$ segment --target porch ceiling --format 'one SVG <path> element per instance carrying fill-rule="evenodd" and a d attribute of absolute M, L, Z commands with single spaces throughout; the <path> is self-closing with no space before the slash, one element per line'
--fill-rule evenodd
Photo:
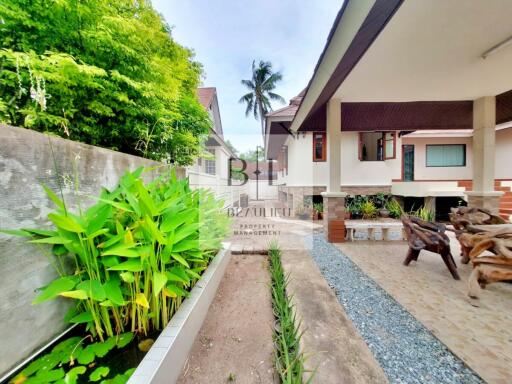
<path fill-rule="evenodd" d="M 333 96 L 345 102 L 385 102 L 471 100 L 484 96 L 496 95 L 512 89 L 512 45 L 504 47 L 484 60 L 482 54 L 497 44 L 512 36 L 512 26 L 509 21 L 512 10 L 512 0 L 492 0 L 484 2 L 480 0 L 429 0 L 427 1 L 405 1 L 337 90 Z"/>

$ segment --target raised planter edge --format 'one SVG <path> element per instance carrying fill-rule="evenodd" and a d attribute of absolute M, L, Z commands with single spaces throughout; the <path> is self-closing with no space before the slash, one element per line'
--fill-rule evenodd
<path fill-rule="evenodd" d="M 147 353 L 129 380 L 127 384 L 172 384 L 177 382 L 197 335 L 203 323 L 211 303 L 212 302 L 231 256 L 230 243 L 223 243 L 223 248 L 219 251 L 192 290 L 188 298 L 183 303 Z"/>

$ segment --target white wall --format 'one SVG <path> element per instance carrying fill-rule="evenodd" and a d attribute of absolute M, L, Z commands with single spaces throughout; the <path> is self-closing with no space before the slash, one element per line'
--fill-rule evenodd
<path fill-rule="evenodd" d="M 505 128 L 507 129 L 498 130 L 496 133 L 496 158 L 495 165 L 496 179 L 512 179 L 512 128 Z"/>
<path fill-rule="evenodd" d="M 402 139 L 402 144 L 410 144 L 414 145 L 415 156 L 414 163 L 414 180 L 455 180 L 472 179 L 472 137 L 425 137 L 417 138 L 404 136 Z M 466 144 L 466 166 L 462 167 L 426 167 L 426 144 Z"/>
<path fill-rule="evenodd" d="M 396 159 L 381 161 L 359 161 L 359 137 L 357 132 L 342 132 L 341 137 L 341 186 L 360 185 L 372 185 L 376 186 L 387 185 L 391 185 L 393 179 L 397 179 L 401 177 L 401 140 L 397 137 L 396 150 Z"/>
<path fill-rule="evenodd" d="M 291 136 L 288 138 L 285 145 L 288 145 L 288 175 L 277 181 L 286 183 L 289 186 L 326 186 L 328 177 L 328 167 L 327 162 L 313 162 L 312 136 L 311 132 L 304 135 L 301 133 L 295 138 Z"/>
<path fill-rule="evenodd" d="M 256 193 L 256 185 L 258 185 L 258 196 L 259 200 L 273 200 L 278 199 L 278 185 L 269 185 L 267 180 L 260 180 L 258 181 L 254 180 L 250 180 L 248 186 L 249 184 L 249 196 L 251 200 L 255 200 L 257 196 Z"/>
<path fill-rule="evenodd" d="M 214 147 L 208 147 L 215 150 L 216 170 L 215 176 L 204 172 L 204 158 L 200 167 L 197 161 L 191 166 L 186 169 L 186 173 L 189 178 L 191 187 L 194 188 L 208 188 L 212 190 L 217 198 L 224 200 L 226 208 L 239 200 L 241 194 L 249 194 L 249 185 L 237 186 L 238 181 L 234 180 L 232 182 L 236 185 L 228 186 L 229 164 L 229 158 L 230 156 L 227 150 L 221 146 Z"/>

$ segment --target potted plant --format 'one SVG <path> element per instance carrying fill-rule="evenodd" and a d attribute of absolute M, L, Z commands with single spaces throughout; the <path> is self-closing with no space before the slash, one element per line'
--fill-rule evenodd
<path fill-rule="evenodd" d="M 399 203 L 396 199 L 392 198 L 393 199 L 388 200 L 386 204 L 386 208 L 389 212 L 390 217 L 395 218 L 397 219 L 401 217 L 403 210 L 400 204 Z"/>
<path fill-rule="evenodd" d="M 378 212 L 378 210 L 372 200 L 365 198 L 361 205 L 361 212 L 363 216 L 364 219 L 371 219 L 376 217 Z"/>
<path fill-rule="evenodd" d="M 383 193 L 377 193 L 379 194 L 375 195 L 373 200 L 375 205 L 378 210 L 378 213 L 380 217 L 387 218 L 390 216 L 390 212 L 387 208 L 387 203 L 389 200 L 389 196 Z"/>
<path fill-rule="evenodd" d="M 348 209 L 350 213 L 350 217 L 353 219 L 361 219 L 363 216 L 361 208 L 362 202 L 363 201 L 362 196 L 356 195 L 358 196 L 355 196 L 349 201 L 347 209 Z"/>
<path fill-rule="evenodd" d="M 321 220 L 323 217 L 323 203 L 314 203 L 313 206 L 313 219 L 316 220 Z"/>

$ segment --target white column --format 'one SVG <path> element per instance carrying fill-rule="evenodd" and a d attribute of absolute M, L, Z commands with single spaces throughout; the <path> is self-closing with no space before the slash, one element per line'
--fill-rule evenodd
<path fill-rule="evenodd" d="M 495 170 L 495 140 L 496 136 L 495 132 L 496 120 L 496 101 L 494 96 L 487 96 L 475 100 L 473 104 L 473 146 L 472 150 L 473 156 L 473 191 L 467 192 L 469 205 L 486 208 L 496 213 L 499 209 L 499 203 L 502 192 L 494 190 Z"/>
<path fill-rule="evenodd" d="M 327 104 L 326 128 L 327 136 L 327 159 L 329 172 L 329 176 L 327 184 L 327 193 L 340 192 L 341 178 L 341 155 L 340 151 L 341 139 L 341 100 L 337 99 L 331 99 Z"/>
<path fill-rule="evenodd" d="M 495 163 L 495 136 L 496 114 L 496 108 L 495 97 L 483 97 L 474 101 L 473 108 L 473 192 L 485 192 L 494 191 Z"/>

